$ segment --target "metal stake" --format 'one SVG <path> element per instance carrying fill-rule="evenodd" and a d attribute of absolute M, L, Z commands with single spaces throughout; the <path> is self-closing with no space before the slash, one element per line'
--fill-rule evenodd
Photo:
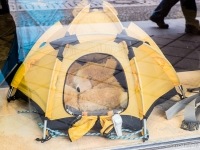
<path fill-rule="evenodd" d="M 144 135 L 148 134 L 147 133 L 146 120 L 147 119 L 143 119 L 144 132 Z"/>
<path fill-rule="evenodd" d="M 46 132 L 47 124 L 47 120 L 44 120 L 44 124 L 43 133 L 43 140 L 47 139 L 46 138 Z"/>
<path fill-rule="evenodd" d="M 180 85 L 178 86 L 183 96 L 183 98 L 186 98 L 182 85 Z"/>
<path fill-rule="evenodd" d="M 14 87 L 10 87 L 7 94 L 7 98 L 9 98 L 10 97 Z"/>

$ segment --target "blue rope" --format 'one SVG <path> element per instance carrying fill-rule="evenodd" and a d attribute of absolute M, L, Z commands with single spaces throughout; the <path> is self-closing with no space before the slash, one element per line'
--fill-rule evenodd
<path fill-rule="evenodd" d="M 142 132 L 144 130 L 142 129 L 134 132 L 128 129 L 122 129 L 122 132 L 128 132 L 128 134 L 121 136 L 117 136 L 116 133 L 112 132 L 113 133 L 108 134 L 107 138 L 111 139 L 112 140 L 120 139 L 127 140 L 137 140 L 145 138 L 149 135 L 148 131 L 147 130 L 147 134 L 139 137 L 131 137 L 138 134 Z M 69 135 L 61 132 L 62 131 L 57 130 L 53 130 L 49 128 L 46 128 L 51 136 L 54 137 L 63 136 L 67 136 Z M 96 132 L 89 132 L 91 133 L 86 133 L 85 136 L 100 136 L 103 134 Z M 39 113 L 35 110 L 26 110 L 24 111 L 18 111 L 18 113 Z M 38 126 L 42 129 L 44 128 L 43 124 L 39 123 L 38 122 Z"/>
<path fill-rule="evenodd" d="M 50 132 L 48 133 L 53 137 L 64 136 L 68 136 L 68 134 L 63 133 L 58 130 L 53 130 L 49 128 L 45 128 Z M 43 129 L 44 128 L 43 124 L 39 123 L 38 124 L 41 129 Z"/>
<path fill-rule="evenodd" d="M 18 114 L 23 113 L 38 113 L 38 111 L 34 110 L 25 110 L 23 111 L 18 111 Z"/>
<path fill-rule="evenodd" d="M 147 137 L 148 133 L 147 134 L 147 135 L 142 136 L 133 138 L 129 138 L 132 136 L 142 132 L 143 131 L 142 129 L 138 131 L 135 132 L 130 131 L 132 130 L 126 129 L 122 129 L 123 132 L 129 132 L 129 133 L 131 132 L 131 134 L 127 134 L 123 136 L 115 136 L 117 135 L 113 132 L 111 133 L 106 137 L 112 140 L 120 139 L 129 140 L 137 140 L 142 139 Z M 68 134 L 63 133 L 58 130 L 53 130 L 49 128 L 46 128 L 51 136 L 53 137 L 64 136 L 68 136 Z M 103 134 L 96 132 L 92 132 L 90 133 L 86 133 L 85 136 L 100 136 Z M 39 126 L 42 130 L 44 126 L 42 125 L 44 124 L 38 123 Z"/>

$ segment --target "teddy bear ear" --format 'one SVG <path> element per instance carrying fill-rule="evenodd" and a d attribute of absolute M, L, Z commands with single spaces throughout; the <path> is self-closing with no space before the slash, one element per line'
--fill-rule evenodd
<path fill-rule="evenodd" d="M 82 65 L 76 62 L 75 61 L 69 69 L 68 72 L 71 73 L 76 73 L 82 66 Z"/>
<path fill-rule="evenodd" d="M 69 85 L 71 85 L 71 87 L 73 83 L 73 79 L 78 70 L 82 67 L 82 65 L 76 62 L 75 61 L 69 69 L 67 73 L 68 73 L 67 76 L 66 84 Z"/>
<path fill-rule="evenodd" d="M 107 68 L 115 69 L 117 65 L 117 61 L 111 58 L 109 59 L 107 59 L 105 66 Z"/>

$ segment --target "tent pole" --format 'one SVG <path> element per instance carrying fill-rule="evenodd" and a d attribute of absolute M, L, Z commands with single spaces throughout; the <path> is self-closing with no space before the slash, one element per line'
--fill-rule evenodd
<path fill-rule="evenodd" d="M 46 138 L 46 132 L 47 124 L 47 120 L 44 120 L 44 124 L 43 133 L 43 140 L 47 139 Z"/>
<path fill-rule="evenodd" d="M 180 85 L 178 86 L 182 94 L 183 98 L 186 98 L 183 88 L 183 87 L 184 86 Z"/>

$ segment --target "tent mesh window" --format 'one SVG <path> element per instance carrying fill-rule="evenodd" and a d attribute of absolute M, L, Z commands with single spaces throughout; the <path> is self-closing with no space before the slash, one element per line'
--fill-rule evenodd
<path fill-rule="evenodd" d="M 80 115 L 84 112 L 89 113 L 86 115 L 106 115 L 110 111 L 117 111 L 126 109 L 128 102 L 128 94 L 127 83 L 124 71 L 121 65 L 117 59 L 112 56 L 107 54 L 97 53 L 85 55 L 74 61 L 74 62 L 69 68 L 66 73 L 65 84 L 63 92 L 63 104 L 66 111 L 71 114 Z"/>

